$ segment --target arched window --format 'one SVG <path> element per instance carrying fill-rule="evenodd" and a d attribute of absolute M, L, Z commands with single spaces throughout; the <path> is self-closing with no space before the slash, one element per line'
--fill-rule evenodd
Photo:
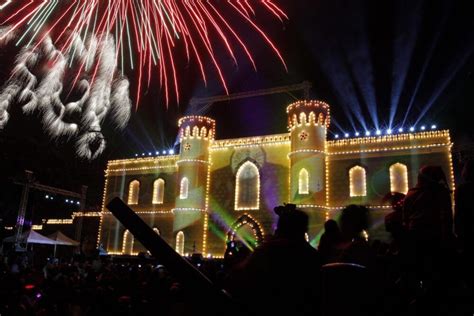
<path fill-rule="evenodd" d="M 184 233 L 181 231 L 177 233 L 176 238 L 176 252 L 180 254 L 180 255 L 184 255 L 184 244 L 185 240 Z"/>
<path fill-rule="evenodd" d="M 299 194 L 309 194 L 309 175 L 307 170 L 303 168 L 303 169 L 300 170 L 299 174 L 299 178 L 298 185 L 299 183 L 298 190 Z"/>
<path fill-rule="evenodd" d="M 161 235 L 160 230 L 156 227 L 154 227 L 153 230 L 156 234 Z"/>
<path fill-rule="evenodd" d="M 138 204 L 140 187 L 140 182 L 137 180 L 132 180 L 129 185 L 128 200 L 128 204 L 130 205 L 134 205 Z"/>
<path fill-rule="evenodd" d="M 122 254 L 132 255 L 133 253 L 134 240 L 134 236 L 127 230 L 126 230 L 123 235 L 122 246 Z"/>
<path fill-rule="evenodd" d="M 163 179 L 159 178 L 160 179 L 155 180 L 153 186 L 153 199 L 152 203 L 155 204 L 163 204 L 164 198 L 164 189 L 165 183 Z"/>
<path fill-rule="evenodd" d="M 396 163 L 389 167 L 390 177 L 390 184 L 391 192 L 396 192 L 405 194 L 407 193 L 409 188 L 408 185 L 408 173 L 407 166 L 403 164 L 400 163 Z"/>
<path fill-rule="evenodd" d="M 184 177 L 183 177 L 180 184 L 180 199 L 187 199 L 188 197 L 189 182 L 188 178 Z"/>
<path fill-rule="evenodd" d="M 247 161 L 241 166 L 237 172 L 236 177 L 235 202 L 235 210 L 255 210 L 259 209 L 260 191 L 260 176 L 259 171 L 257 167 L 253 162 Z"/>
<path fill-rule="evenodd" d="M 366 196 L 366 171 L 363 167 L 359 166 L 355 166 L 349 170 L 350 190 L 350 196 L 353 197 L 362 196 Z"/>

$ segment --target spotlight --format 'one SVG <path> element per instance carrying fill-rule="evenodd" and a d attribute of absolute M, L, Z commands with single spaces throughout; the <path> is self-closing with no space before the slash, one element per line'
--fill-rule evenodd
<path fill-rule="evenodd" d="M 399 128 L 398 131 L 399 133 L 403 133 L 404 129 L 403 131 L 403 128 Z"/>
<path fill-rule="evenodd" d="M 142 156 L 145 156 L 145 153 L 142 153 Z"/>
<path fill-rule="evenodd" d="M 157 151 L 156 150 L 155 155 L 159 155 L 159 151 Z"/>
<path fill-rule="evenodd" d="M 46 195 L 45 198 L 48 199 L 49 199 L 49 195 Z"/>
<path fill-rule="evenodd" d="M 385 132 L 389 135 L 392 134 L 393 130 L 392 132 L 392 129 L 389 129 Z"/>
<path fill-rule="evenodd" d="M 67 203 L 70 201 L 67 199 L 64 201 Z"/>
<path fill-rule="evenodd" d="M 370 131 L 366 131 L 365 135 L 368 136 L 372 135 L 371 134 L 371 132 Z"/>
<path fill-rule="evenodd" d="M 165 151 L 164 149 L 162 152 L 163 155 L 166 155 L 167 153 L 166 149 Z"/>
<path fill-rule="evenodd" d="M 138 154 L 135 154 L 135 157 L 138 157 Z"/>
<path fill-rule="evenodd" d="M 335 138 L 338 139 L 339 138 L 339 134 L 335 134 Z"/>
<path fill-rule="evenodd" d="M 80 204 L 79 200 L 78 202 L 76 202 L 77 205 L 81 205 Z"/>
<path fill-rule="evenodd" d="M 49 198 L 52 200 L 54 200 L 54 197 L 52 196 Z"/>
<path fill-rule="evenodd" d="M 411 132 L 415 131 L 415 127 L 410 127 L 410 132 Z"/>
<path fill-rule="evenodd" d="M 380 135 L 383 133 L 379 130 L 377 130 L 376 133 L 376 135 Z"/>
<path fill-rule="evenodd" d="M 355 132 L 355 136 L 357 137 L 361 134 L 359 132 Z"/>
<path fill-rule="evenodd" d="M 347 133 L 346 132 L 344 136 L 347 138 L 349 137 L 349 134 Z"/>
<path fill-rule="evenodd" d="M 421 126 L 421 130 L 423 131 L 427 128 L 424 126 L 425 125 Z"/>
<path fill-rule="evenodd" d="M 174 153 L 174 149 L 171 149 L 168 151 L 169 155 L 174 155 L 175 151 Z"/>
<path fill-rule="evenodd" d="M 150 156 L 152 156 L 152 153 L 150 152 L 147 154 Z"/>
<path fill-rule="evenodd" d="M 431 125 L 431 129 L 436 129 L 438 127 L 435 125 Z"/>

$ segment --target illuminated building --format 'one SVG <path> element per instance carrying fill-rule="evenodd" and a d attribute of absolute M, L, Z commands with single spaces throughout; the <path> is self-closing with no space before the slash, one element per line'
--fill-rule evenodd
<path fill-rule="evenodd" d="M 327 140 L 327 132 L 330 122 L 330 108 L 326 103 L 318 101 L 300 101 L 288 106 L 288 133 L 247 138 L 215 140 L 215 121 L 207 117 L 193 116 L 182 118 L 179 122 L 180 152 L 176 155 L 110 161 L 107 166 L 103 205 L 98 240 L 110 254 L 136 254 L 145 250 L 105 208 L 106 203 L 114 197 L 120 197 L 175 249 L 182 254 L 201 253 L 207 256 L 223 256 L 227 240 L 240 238 L 253 247 L 274 231 L 277 218 L 273 211 L 274 207 L 287 202 L 296 204 L 310 215 L 309 239 L 314 244 L 327 218 L 337 218 L 338 212 L 346 205 L 353 203 L 366 205 L 371 208 L 373 223 L 380 223 L 369 232 L 371 237 L 381 237 L 383 218 L 391 206 L 382 204 L 382 198 L 393 189 L 404 193 L 415 184 L 419 168 L 425 165 L 441 165 L 447 175 L 452 189 L 454 189 L 451 156 L 451 143 L 449 131 L 427 131 L 381 135 L 333 140 Z"/>

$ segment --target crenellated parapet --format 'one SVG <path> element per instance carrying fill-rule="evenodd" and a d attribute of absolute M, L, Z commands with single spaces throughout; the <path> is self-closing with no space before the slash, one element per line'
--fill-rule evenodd
<path fill-rule="evenodd" d="M 324 126 L 329 129 L 330 121 L 330 108 L 328 104 L 322 101 L 314 100 L 306 100 L 304 101 L 300 101 L 293 103 L 287 107 L 288 123 L 288 128 L 291 130 L 297 127 L 306 126 Z"/>
<path fill-rule="evenodd" d="M 187 116 L 180 119 L 178 123 L 179 127 L 179 132 L 180 140 L 187 139 L 198 139 L 213 140 L 215 136 L 215 120 L 207 117 L 201 116 Z"/>

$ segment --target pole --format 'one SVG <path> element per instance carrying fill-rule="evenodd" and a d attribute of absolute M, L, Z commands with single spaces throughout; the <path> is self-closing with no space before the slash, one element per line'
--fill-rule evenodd
<path fill-rule="evenodd" d="M 231 298 L 227 293 L 217 287 L 204 275 L 189 262 L 180 255 L 157 234 L 131 209 L 119 198 L 115 198 L 106 205 L 106 206 L 113 214 L 132 235 L 157 259 L 187 288 L 191 290 L 191 297 L 201 303 L 206 300 L 215 304 L 216 313 L 210 313 L 213 315 L 221 314 L 222 309 L 231 312 L 241 309 Z M 200 307 L 208 306 L 204 304 Z"/>
<path fill-rule="evenodd" d="M 82 241 L 82 234 L 83 220 L 83 216 L 79 216 L 77 219 L 76 227 L 75 232 L 75 239 L 80 242 L 79 247 L 79 252 L 81 251 Z M 81 188 L 80 209 L 80 213 L 84 213 L 86 205 L 86 200 L 88 187 L 84 185 Z"/>
<path fill-rule="evenodd" d="M 31 171 L 25 170 L 26 181 L 23 186 L 22 196 L 21 199 L 17 218 L 16 227 L 15 244 L 15 248 L 20 248 L 19 241 L 21 236 L 23 232 L 23 227 L 25 219 L 26 211 L 28 200 L 30 187 L 33 181 L 33 172 Z"/>

